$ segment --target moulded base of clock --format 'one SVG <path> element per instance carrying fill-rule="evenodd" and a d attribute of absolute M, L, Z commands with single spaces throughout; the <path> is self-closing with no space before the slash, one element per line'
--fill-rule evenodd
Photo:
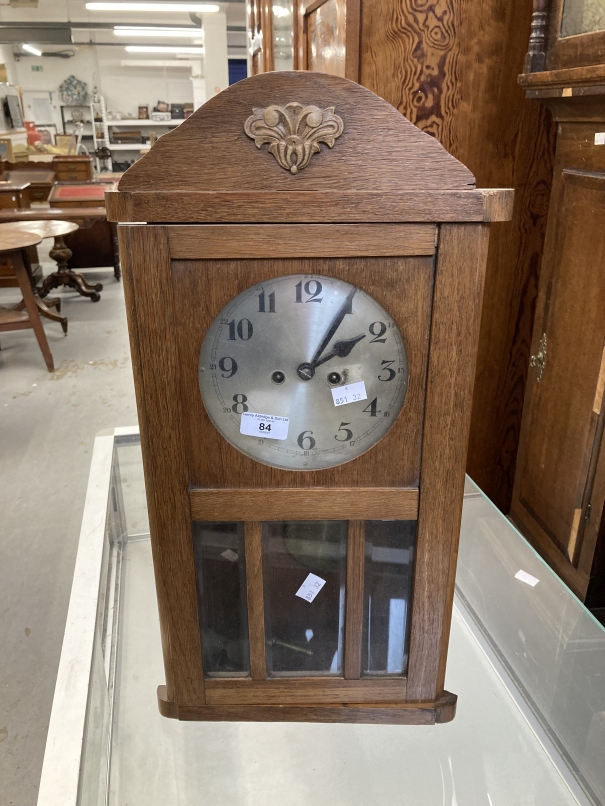
<path fill-rule="evenodd" d="M 435 703 L 367 704 L 300 704 L 296 705 L 264 704 L 245 706 L 236 705 L 178 706 L 168 698 L 166 686 L 162 685 L 157 688 L 158 708 L 163 716 L 184 721 L 229 721 L 276 722 L 280 721 L 328 723 L 401 724 L 429 725 L 446 723 L 453 720 L 456 712 L 457 696 L 445 691 Z"/>

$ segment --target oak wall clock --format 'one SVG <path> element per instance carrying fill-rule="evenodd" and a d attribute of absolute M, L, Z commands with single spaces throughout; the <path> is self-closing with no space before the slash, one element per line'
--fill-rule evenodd
<path fill-rule="evenodd" d="M 432 724 L 453 719 L 456 699 L 444 686 L 471 399 L 489 221 L 507 220 L 513 192 L 476 189 L 472 174 L 383 100 L 352 82 L 333 76 L 303 72 L 262 74 L 239 83 L 212 99 L 134 165 L 107 198 L 110 218 L 118 222 L 140 425 L 166 676 L 158 691 L 160 711 L 166 716 L 192 720 L 298 720 Z"/>

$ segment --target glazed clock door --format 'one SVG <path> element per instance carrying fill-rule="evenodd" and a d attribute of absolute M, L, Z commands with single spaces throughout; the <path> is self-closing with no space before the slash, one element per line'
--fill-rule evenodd
<path fill-rule="evenodd" d="M 237 225 L 166 227 L 171 256 L 172 286 L 179 316 L 177 333 L 192 505 L 192 540 L 206 704 L 271 702 L 278 695 L 293 703 L 396 701 L 405 700 L 416 539 L 421 439 L 436 234 L 434 225 Z"/>

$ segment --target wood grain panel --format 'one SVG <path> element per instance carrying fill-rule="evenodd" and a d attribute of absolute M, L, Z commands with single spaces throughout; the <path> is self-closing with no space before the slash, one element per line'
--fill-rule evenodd
<path fill-rule="evenodd" d="M 342 520 L 361 518 L 373 520 L 387 519 L 415 520 L 418 513 L 418 489 L 376 488 L 341 488 L 337 489 L 317 488 L 304 489 L 298 488 L 282 488 L 266 489 L 261 496 L 256 488 L 210 489 L 192 489 L 190 493 L 191 512 L 193 520 L 226 522 L 262 519 L 266 521 L 291 519 Z"/>
<path fill-rule="evenodd" d="M 362 632 L 363 628 L 364 586 L 365 556 L 365 521 L 350 520 L 348 530 L 346 586 L 344 677 L 349 680 L 358 680 L 361 676 Z M 379 701 L 382 697 L 376 697 L 375 701 Z M 366 519 L 372 519 L 367 514 Z"/>
<path fill-rule="evenodd" d="M 440 250 L 436 268 L 422 456 L 422 475 L 412 607 L 408 691 L 409 701 L 437 698 L 443 689 L 462 505 L 465 465 L 485 263 L 488 243 L 488 228 L 484 225 L 442 225 L 440 235 Z M 451 316 L 451 310 L 458 311 L 458 316 Z"/>
<path fill-rule="evenodd" d="M 187 469 L 182 420 L 178 398 L 170 391 L 178 386 L 178 361 L 172 331 L 167 321 L 174 317 L 166 228 L 120 230 L 120 246 L 123 257 L 124 283 L 137 403 L 140 416 L 141 441 L 146 491 L 167 685 L 169 696 L 177 701 L 203 705 L 204 699 L 202 659 L 199 628 Z M 145 282 L 148 294 L 135 294 L 134 287 Z"/>
<path fill-rule="evenodd" d="M 262 524 L 258 521 L 248 520 L 245 524 L 245 552 L 249 641 L 250 653 L 250 675 L 253 680 L 264 680 L 266 676 L 266 655 L 264 617 L 264 601 L 262 567 Z"/>
<path fill-rule="evenodd" d="M 295 224 L 287 228 L 287 237 L 282 225 L 207 225 L 203 227 L 175 226 L 169 228 L 170 253 L 173 259 L 228 259 L 264 257 L 269 253 L 274 257 L 336 257 L 429 255 L 435 254 L 437 229 L 435 225 L 407 224 L 354 224 L 344 225 L 322 224 Z"/>
<path fill-rule="evenodd" d="M 242 488 L 247 489 L 365 487 L 417 487 L 419 473 L 421 430 L 432 287 L 433 260 L 429 257 L 356 259 L 354 258 L 296 259 L 172 261 L 173 285 L 179 317 L 176 333 L 181 371 L 182 425 L 186 433 L 191 486 L 195 488 Z M 362 288 L 385 307 L 399 327 L 408 351 L 409 382 L 405 403 L 387 436 L 355 460 L 334 468 L 307 472 L 286 471 L 263 465 L 244 455 L 222 438 L 211 422 L 203 405 L 198 382 L 199 353 L 204 336 L 211 322 L 229 300 L 250 286 L 270 278 L 291 273 L 317 273 L 335 277 Z M 221 282 L 212 281 L 218 274 Z"/>
<path fill-rule="evenodd" d="M 344 192 L 337 190 L 330 192 L 282 191 L 259 194 L 244 191 L 223 193 L 218 192 L 172 191 L 162 192 L 142 191 L 107 193 L 106 200 L 109 220 L 122 222 L 235 223 L 281 223 L 318 222 L 322 223 L 421 222 L 502 221 L 510 219 L 513 207 L 513 193 L 509 189 L 495 189 L 486 190 L 444 191 L 437 190 L 392 192 L 387 195 L 376 192 Z"/>
<path fill-rule="evenodd" d="M 468 464 L 469 473 L 505 512 L 510 504 L 542 250 L 545 231 L 554 150 L 555 128 L 548 112 L 535 102 L 527 101 L 517 84 L 517 75 L 521 72 L 530 29 L 532 0 L 485 0 L 479 4 L 470 0 L 431 0 L 423 4 L 412 0 L 373 0 L 362 5 L 361 83 L 391 103 L 414 124 L 435 137 L 473 172 L 479 186 L 514 187 L 517 195 L 511 223 L 494 228 L 488 256 L 484 308 L 478 356 Z"/>
<path fill-rule="evenodd" d="M 447 723 L 455 717 L 457 696 L 446 692 L 435 702 L 427 703 L 409 703 L 366 706 L 362 705 L 346 704 L 340 706 L 288 705 L 248 706 L 232 705 L 196 707 L 192 706 L 179 706 L 167 698 L 165 686 L 158 686 L 158 702 L 160 713 L 165 717 L 183 720 L 221 721 L 294 722 L 396 724 L 431 725 L 437 723 Z"/>
<path fill-rule="evenodd" d="M 247 679 L 207 679 L 206 684 L 206 701 L 208 705 L 230 705 L 239 704 L 254 705 L 322 703 L 343 703 L 347 702 L 368 703 L 404 702 L 407 682 L 404 678 L 348 680 L 340 678 L 300 678 L 290 677 L 258 681 Z"/>

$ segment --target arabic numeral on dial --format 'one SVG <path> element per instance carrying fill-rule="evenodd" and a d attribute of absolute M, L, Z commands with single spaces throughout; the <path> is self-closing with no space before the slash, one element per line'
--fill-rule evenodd
<path fill-rule="evenodd" d="M 306 303 L 311 302 L 316 302 L 321 303 L 323 297 L 319 296 L 322 292 L 322 286 L 321 282 L 314 280 L 309 280 L 304 285 L 304 293 L 308 295 L 308 297 L 305 301 Z M 302 303 L 303 301 L 302 297 L 303 293 L 303 281 L 301 281 L 295 285 L 296 293 L 295 303 Z"/>
<path fill-rule="evenodd" d="M 381 360 L 381 373 L 377 377 L 379 381 L 387 382 L 393 380 L 396 376 L 396 371 L 390 366 L 395 363 L 394 360 Z M 387 377 L 382 377 L 382 370 L 388 373 Z"/>
<path fill-rule="evenodd" d="M 232 340 L 234 341 L 238 338 L 244 341 L 248 341 L 253 335 L 253 324 L 247 319 L 241 319 L 236 324 L 235 320 L 231 320 L 228 324 L 229 330 L 229 335 L 228 340 Z"/>
<path fill-rule="evenodd" d="M 386 333 L 387 327 L 385 323 L 381 321 L 377 321 L 372 323 L 369 327 L 369 333 L 375 337 L 369 343 L 385 343 L 387 339 L 381 337 Z"/>
<path fill-rule="evenodd" d="M 218 364 L 219 368 L 222 372 L 222 377 L 226 379 L 233 377 L 236 373 L 238 368 L 237 362 L 233 358 L 229 357 L 224 357 L 219 360 Z"/>
<path fill-rule="evenodd" d="M 267 312 L 271 313 L 276 311 L 275 302 L 275 293 L 274 291 L 269 294 L 267 299 L 263 290 L 258 296 L 259 305 L 258 310 L 260 312 Z M 267 305 L 267 300 L 268 302 L 268 308 Z"/>
<path fill-rule="evenodd" d="M 351 424 L 350 422 L 341 422 L 338 432 L 335 436 L 335 440 L 343 442 L 353 440 L 353 433 L 350 429 L 345 427 Z M 344 432 L 344 434 L 340 436 L 339 435 L 340 432 Z"/>
<path fill-rule="evenodd" d="M 246 405 L 247 401 L 247 396 L 243 394 L 234 394 L 233 399 L 234 404 L 232 407 L 232 411 L 237 414 L 240 414 L 249 410 L 248 406 Z"/>
<path fill-rule="evenodd" d="M 313 431 L 305 430 L 298 435 L 297 442 L 298 446 L 304 451 L 309 451 L 313 449 L 316 444 L 316 440 L 312 437 Z"/>
<path fill-rule="evenodd" d="M 363 410 L 364 413 L 368 413 L 372 417 L 376 417 L 382 411 L 377 409 L 377 398 L 376 396 Z"/>

